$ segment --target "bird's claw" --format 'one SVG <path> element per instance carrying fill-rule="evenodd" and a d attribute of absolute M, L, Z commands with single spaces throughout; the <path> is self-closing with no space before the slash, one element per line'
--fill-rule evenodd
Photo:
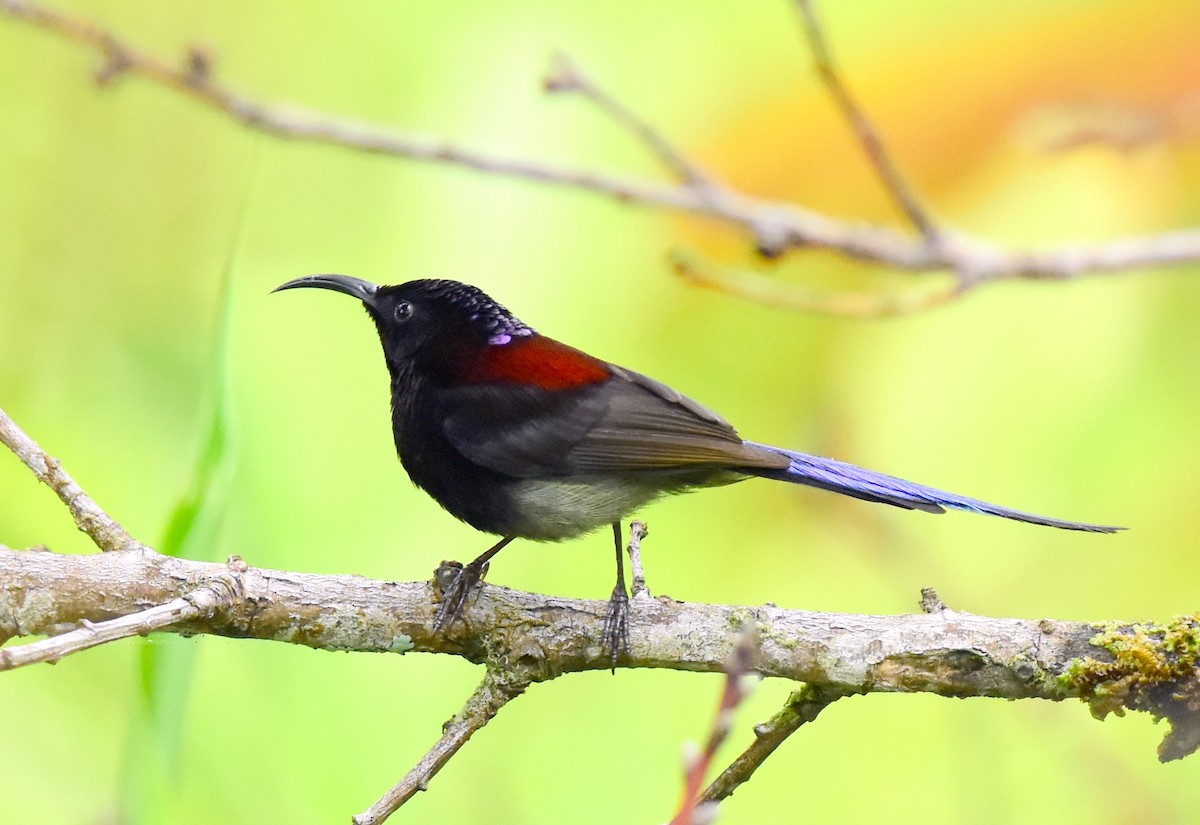
<path fill-rule="evenodd" d="M 609 652 L 611 669 L 614 673 L 620 655 L 629 651 L 629 615 L 630 611 L 629 598 L 622 584 L 618 582 L 608 602 L 608 608 L 603 631 L 603 649 Z"/>
<path fill-rule="evenodd" d="M 440 603 L 434 617 L 433 628 L 436 633 L 451 626 L 464 613 L 470 593 L 481 580 L 487 567 L 486 562 L 483 566 L 470 563 L 455 572 L 451 566 L 444 564 L 437 572 L 439 585 L 442 591 Z"/>

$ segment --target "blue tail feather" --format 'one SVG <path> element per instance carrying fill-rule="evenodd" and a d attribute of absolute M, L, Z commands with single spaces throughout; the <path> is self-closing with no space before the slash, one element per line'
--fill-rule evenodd
<path fill-rule="evenodd" d="M 747 442 L 750 446 L 762 448 L 788 457 L 791 462 L 787 468 L 780 470 L 754 470 L 755 474 L 764 477 L 812 486 L 865 500 L 941 514 L 947 508 L 997 516 L 1023 522 L 1069 530 L 1102 533 L 1113 533 L 1126 528 L 1099 525 L 1048 518 L 996 505 L 976 499 L 939 490 L 832 459 L 800 453 L 766 445 Z"/>

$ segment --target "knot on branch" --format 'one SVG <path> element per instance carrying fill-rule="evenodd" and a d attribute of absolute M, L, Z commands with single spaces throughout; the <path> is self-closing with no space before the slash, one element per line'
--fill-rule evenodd
<path fill-rule="evenodd" d="M 101 47 L 106 61 L 95 71 L 94 78 L 97 85 L 105 86 L 113 82 L 121 75 L 132 68 L 133 64 L 131 57 L 122 44 L 112 37 L 105 37 L 102 42 Z"/>
<path fill-rule="evenodd" d="M 190 47 L 186 56 L 183 77 L 184 83 L 193 88 L 200 88 L 208 85 L 212 77 L 213 61 L 211 53 L 205 48 L 195 45 Z"/>
<path fill-rule="evenodd" d="M 577 92 L 581 90 L 582 82 L 580 73 L 573 61 L 565 54 L 561 52 L 555 52 L 551 58 L 550 64 L 543 78 L 543 90 L 547 93 Z"/>
<path fill-rule="evenodd" d="M 227 570 L 210 578 L 195 590 L 183 596 L 182 599 L 193 606 L 197 610 L 198 617 L 207 619 L 212 617 L 218 610 L 227 609 L 244 600 L 245 591 L 240 574 L 246 569 L 245 563 L 238 556 L 232 556 L 227 564 Z"/>

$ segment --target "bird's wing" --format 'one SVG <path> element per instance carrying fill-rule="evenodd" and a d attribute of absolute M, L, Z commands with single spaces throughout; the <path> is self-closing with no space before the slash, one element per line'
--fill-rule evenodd
<path fill-rule="evenodd" d="M 666 470 L 688 467 L 786 469 L 790 459 L 759 447 L 745 445 L 731 425 L 715 413 L 647 376 L 591 359 L 604 368 L 604 378 L 549 389 L 526 382 L 483 380 L 446 390 L 442 417 L 445 436 L 458 452 L 474 463 L 514 477 Z M 543 338 L 533 353 L 558 359 L 553 366 L 560 366 L 563 358 L 591 357 Z M 523 363 L 523 370 L 532 375 L 544 374 Z"/>
<path fill-rule="evenodd" d="M 512 477 L 527 478 L 562 475 L 571 471 L 567 459 L 569 452 L 601 418 L 604 412 L 602 400 L 580 389 L 548 391 L 535 386 L 487 383 L 476 383 L 445 391 L 441 418 L 444 435 L 455 450 L 473 463 Z"/>
<path fill-rule="evenodd" d="M 731 424 L 714 412 L 660 382 L 634 371 L 613 367 L 613 378 L 601 388 L 606 400 L 604 415 L 571 450 L 570 456 L 574 469 L 579 472 L 617 472 L 631 470 L 667 470 L 688 467 L 758 468 L 765 469 L 781 467 L 780 456 L 745 444 Z"/>

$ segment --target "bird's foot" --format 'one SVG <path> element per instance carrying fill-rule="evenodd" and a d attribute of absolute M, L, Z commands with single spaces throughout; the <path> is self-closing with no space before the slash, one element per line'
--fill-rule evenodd
<path fill-rule="evenodd" d="M 443 562 L 435 572 L 435 582 L 440 593 L 441 601 L 434 618 L 433 628 L 436 633 L 449 627 L 464 613 L 470 593 L 487 573 L 490 561 L 497 553 L 513 540 L 516 536 L 508 536 L 503 538 L 484 553 L 464 567 L 459 562 Z"/>
<path fill-rule="evenodd" d="M 435 572 L 435 580 L 441 592 L 441 599 L 434 618 L 433 628 L 436 633 L 451 626 L 465 611 L 469 595 L 486 573 L 488 566 L 487 562 L 480 564 L 473 562 L 464 566 L 457 562 L 443 562 Z"/>
<path fill-rule="evenodd" d="M 630 606 L 629 599 L 622 582 L 618 582 L 608 602 L 608 608 L 603 631 L 602 649 L 610 653 L 610 666 L 614 674 L 620 654 L 629 652 L 629 622 Z"/>

